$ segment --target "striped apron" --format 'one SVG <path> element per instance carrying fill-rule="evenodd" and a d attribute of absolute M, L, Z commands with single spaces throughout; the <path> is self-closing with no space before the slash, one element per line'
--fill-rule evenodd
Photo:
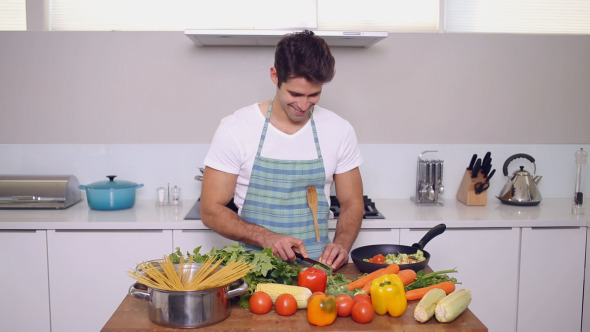
<path fill-rule="evenodd" d="M 328 227 L 329 205 L 324 192 L 325 180 L 325 171 L 314 120 L 313 119 L 313 112 L 310 118 L 318 158 L 311 160 L 281 160 L 262 157 L 261 153 L 270 120 L 272 101 L 269 106 L 254 163 L 245 200 L 241 210 L 241 216 L 245 221 L 262 226 L 274 232 L 289 235 L 304 241 L 309 257 L 318 259 L 328 242 Z M 318 198 L 318 210 L 317 215 L 320 233 L 320 242 L 316 241 L 313 218 L 307 202 L 307 188 L 310 184 L 316 187 Z M 243 244 L 247 249 L 261 250 L 261 248 L 254 247 Z"/>

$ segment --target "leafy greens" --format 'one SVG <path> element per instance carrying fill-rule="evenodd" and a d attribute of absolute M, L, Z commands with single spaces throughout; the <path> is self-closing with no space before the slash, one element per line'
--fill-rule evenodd
<path fill-rule="evenodd" d="M 201 263 L 211 257 L 215 257 L 224 258 L 226 262 L 241 260 L 254 266 L 252 270 L 243 278 L 249 284 L 249 290 L 240 297 L 240 306 L 244 308 L 249 308 L 248 302 L 250 297 L 254 292 L 258 283 L 272 283 L 293 284 L 302 268 L 296 264 L 290 264 L 274 256 L 270 248 L 266 248 L 260 251 L 253 251 L 247 250 L 237 243 L 234 243 L 221 249 L 212 248 L 209 253 L 201 254 L 200 252 L 201 246 L 194 249 L 192 254 L 195 262 Z M 180 258 L 184 254 L 180 251 L 180 247 L 175 249 L 177 250 L 169 255 L 173 263 L 180 263 Z M 190 255 L 187 251 L 187 256 Z"/>

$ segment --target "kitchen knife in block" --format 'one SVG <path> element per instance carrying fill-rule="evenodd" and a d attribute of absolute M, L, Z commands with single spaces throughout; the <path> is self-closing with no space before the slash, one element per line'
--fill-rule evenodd
<path fill-rule="evenodd" d="M 485 178 L 481 172 L 476 177 L 472 177 L 472 171 L 466 170 L 456 195 L 457 200 L 468 206 L 485 206 L 487 202 L 487 190 L 486 190 L 479 194 L 476 194 L 474 185 L 478 182 L 484 182 Z"/>

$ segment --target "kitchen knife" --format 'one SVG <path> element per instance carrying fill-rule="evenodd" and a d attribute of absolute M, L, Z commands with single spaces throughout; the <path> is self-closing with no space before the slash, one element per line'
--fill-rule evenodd
<path fill-rule="evenodd" d="M 478 158 L 472 168 L 472 173 L 471 177 L 473 178 L 477 177 L 478 174 L 481 169 L 482 162 L 481 159 Z"/>
<path fill-rule="evenodd" d="M 494 169 L 485 177 L 487 178 L 486 181 L 489 182 L 489 181 L 495 173 L 496 169 Z"/>
<path fill-rule="evenodd" d="M 482 169 L 485 165 L 490 164 L 491 164 L 491 152 L 488 151 L 484 156 L 484 158 L 482 160 Z"/>
<path fill-rule="evenodd" d="M 468 170 L 472 170 L 473 167 L 475 163 L 477 158 L 477 154 L 473 154 L 472 158 L 467 169 Z"/>
<path fill-rule="evenodd" d="M 487 177 L 490 171 L 492 166 L 491 162 L 491 158 L 489 158 L 487 162 L 483 163 L 482 161 L 482 166 L 481 171 L 482 169 L 482 175 L 483 173 L 484 177 Z"/>
<path fill-rule="evenodd" d="M 296 257 L 303 261 L 304 261 L 313 265 L 319 265 L 325 269 L 330 270 L 332 270 L 332 267 L 320 262 L 310 258 L 304 258 L 304 256 L 298 252 L 296 250 L 295 253 Z"/>

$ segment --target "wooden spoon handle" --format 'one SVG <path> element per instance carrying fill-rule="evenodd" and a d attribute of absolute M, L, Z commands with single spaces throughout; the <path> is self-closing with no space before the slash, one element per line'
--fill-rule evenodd
<path fill-rule="evenodd" d="M 320 238 L 319 227 L 317 217 L 317 215 L 318 199 L 316 190 L 314 186 L 310 185 L 307 189 L 307 196 L 308 204 L 310 208 L 313 218 L 316 237 L 316 241 L 320 243 Z"/>

